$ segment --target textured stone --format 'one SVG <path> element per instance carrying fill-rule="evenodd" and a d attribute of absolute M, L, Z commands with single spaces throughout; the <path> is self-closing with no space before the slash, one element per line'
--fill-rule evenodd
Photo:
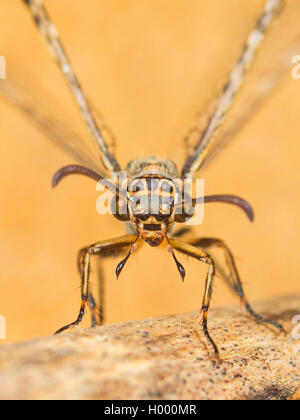
<path fill-rule="evenodd" d="M 300 314 L 300 296 L 283 298 L 256 305 L 257 309 L 263 314 L 283 323 L 288 332 L 288 337 L 279 335 L 267 327 L 258 324 L 238 308 L 218 308 L 210 312 L 210 330 L 221 351 L 222 362 L 219 366 L 214 359 L 213 354 L 192 314 L 188 314 L 129 322 L 85 331 L 79 330 L 60 336 L 46 338 L 15 344 L 6 345 L 0 348 L 0 399 L 7 399 L 273 399 L 297 398 L 296 392 L 300 385 L 300 341 L 293 338 L 291 332 L 295 326 L 292 322 L 293 317 Z"/>

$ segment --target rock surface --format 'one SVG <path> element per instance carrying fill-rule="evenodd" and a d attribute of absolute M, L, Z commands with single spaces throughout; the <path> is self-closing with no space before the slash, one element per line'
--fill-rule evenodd
<path fill-rule="evenodd" d="M 0 348 L 0 399 L 190 399 L 291 399 L 299 397 L 300 377 L 300 337 L 297 338 L 296 324 L 292 322 L 295 315 L 300 315 L 300 296 L 283 298 L 255 305 L 261 313 L 281 322 L 288 332 L 288 336 L 280 336 L 269 328 L 258 324 L 237 307 L 219 308 L 211 311 L 209 320 L 210 330 L 221 351 L 222 362 L 219 366 L 214 359 L 212 349 L 208 346 L 199 326 L 194 320 L 194 314 L 188 314 L 129 322 L 85 331 L 79 330 L 61 336 L 45 338 L 22 343 L 6 345 Z"/>

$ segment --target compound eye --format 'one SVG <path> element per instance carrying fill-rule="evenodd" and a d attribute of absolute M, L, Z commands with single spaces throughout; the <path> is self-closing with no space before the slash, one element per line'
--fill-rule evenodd
<path fill-rule="evenodd" d="M 139 216 L 138 216 L 140 220 L 144 222 L 148 220 L 149 216 L 150 215 L 141 215 Z"/>
<path fill-rule="evenodd" d="M 162 183 L 160 187 L 162 192 L 171 193 L 173 193 L 174 189 L 173 185 L 170 183 L 166 181 L 162 182 Z"/>
<path fill-rule="evenodd" d="M 171 212 L 171 206 L 170 204 L 172 203 L 166 203 L 161 205 L 160 212 L 161 212 L 163 216 L 169 215 Z"/>
<path fill-rule="evenodd" d="M 144 183 L 141 181 L 139 181 L 137 182 L 133 185 L 131 189 L 133 192 L 137 192 L 145 190 L 144 189 Z"/>
<path fill-rule="evenodd" d="M 124 222 L 130 220 L 130 218 L 127 204 L 116 198 L 116 200 L 112 200 L 111 205 L 111 211 L 114 216 L 115 217 L 120 221 Z"/>
<path fill-rule="evenodd" d="M 179 223 L 183 223 L 190 219 L 194 214 L 195 208 L 193 207 L 185 208 L 184 206 L 180 207 L 180 205 L 175 211 L 175 216 L 174 218 L 175 222 Z"/>

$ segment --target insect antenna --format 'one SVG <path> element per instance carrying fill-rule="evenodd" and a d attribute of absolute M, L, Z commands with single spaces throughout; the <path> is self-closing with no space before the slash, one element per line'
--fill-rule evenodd
<path fill-rule="evenodd" d="M 122 198 L 130 205 L 130 200 L 127 196 L 125 192 L 121 192 L 117 185 L 113 182 L 105 178 L 94 171 L 86 167 L 79 165 L 67 165 L 56 172 L 52 179 L 52 187 L 55 188 L 65 177 L 76 174 L 85 176 L 99 182 L 115 194 L 118 198 Z"/>
<path fill-rule="evenodd" d="M 210 195 L 208 196 L 200 197 L 192 200 L 193 206 L 197 204 L 217 202 L 230 204 L 234 205 L 238 207 L 245 212 L 245 213 L 250 221 L 253 222 L 254 220 L 254 212 L 253 208 L 249 202 L 242 198 L 234 195 Z"/>

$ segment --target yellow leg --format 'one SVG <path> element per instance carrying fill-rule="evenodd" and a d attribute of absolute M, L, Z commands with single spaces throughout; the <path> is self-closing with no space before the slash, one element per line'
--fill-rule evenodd
<path fill-rule="evenodd" d="M 222 240 L 214 238 L 201 238 L 191 242 L 194 246 L 206 249 L 210 248 L 214 246 L 220 248 L 224 253 L 227 265 L 228 266 L 230 275 L 225 278 L 226 281 L 234 292 L 240 297 L 241 304 L 242 304 L 250 315 L 257 321 L 266 324 L 268 324 L 276 328 L 281 332 L 287 334 L 281 324 L 273 320 L 263 317 L 255 312 L 247 300 L 245 294 L 242 282 L 240 278 L 238 270 L 232 253 L 226 244 Z"/>
<path fill-rule="evenodd" d="M 78 318 L 72 323 L 67 325 L 56 332 L 57 335 L 74 326 L 78 326 L 84 316 L 86 307 L 88 303 L 92 311 L 96 311 L 95 302 L 89 291 L 90 262 L 91 255 L 108 255 L 125 249 L 130 247 L 130 254 L 133 252 L 137 237 L 136 235 L 124 235 L 124 236 L 110 240 L 97 242 L 97 243 L 80 251 L 79 256 L 79 269 L 82 277 L 81 284 L 81 304 Z M 123 263 L 122 268 L 123 268 L 125 263 Z"/>
<path fill-rule="evenodd" d="M 125 253 L 126 253 L 126 248 L 121 248 L 117 250 L 108 251 L 104 254 L 96 255 L 99 257 L 97 263 L 97 267 L 98 271 L 97 276 L 99 287 L 99 297 L 98 301 L 100 303 L 97 305 L 96 301 L 93 295 L 90 290 L 89 293 L 88 304 L 90 309 L 91 315 L 91 327 L 101 326 L 105 323 L 105 279 L 103 271 L 102 263 L 104 259 L 111 257 L 116 257 Z M 78 256 L 78 270 L 81 276 L 82 274 L 83 266 L 83 262 L 84 256 L 88 249 L 89 248 L 84 248 L 79 251 Z"/>
<path fill-rule="evenodd" d="M 170 246 L 176 250 L 184 254 L 194 258 L 204 263 L 208 264 L 209 267 L 206 279 L 205 291 L 201 310 L 202 316 L 202 323 L 203 331 L 210 344 L 212 345 L 217 359 L 220 360 L 218 348 L 211 336 L 208 330 L 208 311 L 210 307 L 211 300 L 213 289 L 215 273 L 215 265 L 213 259 L 205 252 L 192 245 L 189 244 L 174 238 L 170 238 L 169 241 Z"/>

